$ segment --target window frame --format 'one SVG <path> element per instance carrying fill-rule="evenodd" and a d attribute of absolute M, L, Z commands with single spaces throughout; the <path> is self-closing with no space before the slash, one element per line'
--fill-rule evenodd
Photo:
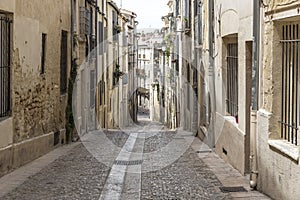
<path fill-rule="evenodd" d="M 3 39 L 6 41 L 0 41 L 0 45 L 3 45 L 4 47 L 0 46 L 0 81 L 4 81 L 0 83 L 0 121 L 7 118 L 11 116 L 12 105 L 11 94 L 11 55 L 12 33 L 12 20 L 2 13 L 0 13 L 0 25 L 2 33 L 1 34 L 1 39 Z M 6 54 L 5 58 L 3 61 L 4 55 L 5 54 Z M 3 38 L 3 35 L 6 36 L 6 38 Z M 7 82 L 2 80 L 7 79 Z M 1 28 L 4 26 L 6 28 Z"/>
<path fill-rule="evenodd" d="M 239 66 L 238 57 L 238 41 L 237 40 L 233 41 L 232 41 L 225 44 L 226 46 L 226 114 L 230 116 L 235 117 L 237 124 L 238 122 L 238 114 L 239 108 L 238 110 L 239 103 L 238 105 L 239 97 L 238 77 L 239 69 L 238 71 Z"/>
<path fill-rule="evenodd" d="M 45 70 L 46 56 L 46 47 L 47 39 L 47 35 L 46 33 L 42 33 L 42 39 L 41 54 L 41 65 L 40 74 L 43 75 L 45 74 Z"/>
<path fill-rule="evenodd" d="M 68 72 L 67 74 L 68 68 L 68 32 L 64 30 L 62 30 L 61 33 L 61 42 L 60 65 L 60 93 L 61 95 L 65 95 L 67 92 L 67 88 L 68 88 L 67 84 L 68 76 Z"/>

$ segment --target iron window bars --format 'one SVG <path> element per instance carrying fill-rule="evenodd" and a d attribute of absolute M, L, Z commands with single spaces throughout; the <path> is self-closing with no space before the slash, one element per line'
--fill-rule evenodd
<path fill-rule="evenodd" d="M 238 44 L 236 43 L 232 43 L 227 45 L 227 97 L 226 101 L 227 105 L 227 111 L 230 115 L 235 117 L 237 121 L 238 113 Z"/>
<path fill-rule="evenodd" d="M 299 40 L 300 42 L 299 33 L 299 24 L 291 24 L 282 26 L 282 40 L 280 41 L 282 46 L 282 86 L 281 119 L 281 137 L 291 143 L 297 145 L 299 124 L 299 112 L 300 114 L 299 105 L 299 57 L 300 53 L 299 48 Z"/>
<path fill-rule="evenodd" d="M 11 63 L 10 58 L 11 54 L 10 50 L 11 50 L 10 46 L 11 42 L 11 20 L 3 16 L 0 16 L 0 118 L 6 117 L 10 115 L 11 111 Z"/>

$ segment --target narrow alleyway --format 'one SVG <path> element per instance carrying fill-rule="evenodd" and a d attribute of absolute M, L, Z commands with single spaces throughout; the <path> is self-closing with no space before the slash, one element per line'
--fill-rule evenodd
<path fill-rule="evenodd" d="M 222 161 L 194 136 L 188 132 L 167 130 L 161 124 L 149 121 L 147 115 L 142 115 L 139 124 L 122 131 L 96 132 L 91 134 L 106 136 L 116 147 L 107 151 L 106 160 L 113 159 L 111 166 L 107 166 L 107 162 L 99 158 L 91 148 L 87 146 L 89 139 L 83 137 L 83 141 L 64 146 L 19 169 L 5 176 L 0 179 L 0 199 L 73 199 L 235 199 L 269 199 L 259 193 L 248 189 L 246 180 L 235 170 Z M 223 193 L 219 188 L 224 185 L 229 186 L 244 186 L 247 192 Z M 177 145 L 178 149 L 164 156 L 163 149 L 168 147 L 173 142 L 177 140 L 189 145 Z M 177 158 L 178 152 L 184 147 L 181 155 Z"/>

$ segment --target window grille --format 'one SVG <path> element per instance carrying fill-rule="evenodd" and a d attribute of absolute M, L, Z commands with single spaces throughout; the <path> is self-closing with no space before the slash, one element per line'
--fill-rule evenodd
<path fill-rule="evenodd" d="M 10 58 L 11 54 L 10 50 L 11 38 L 11 22 L 8 18 L 1 16 L 0 17 L 0 119 L 9 116 L 11 112 L 11 63 Z"/>
<path fill-rule="evenodd" d="M 227 100 L 226 98 L 227 106 L 227 111 L 231 116 L 238 117 L 238 45 L 237 43 L 227 44 Z"/>
<path fill-rule="evenodd" d="M 281 137 L 286 140 L 293 144 L 298 145 L 298 136 L 300 112 L 299 107 L 299 59 L 300 51 L 299 40 L 300 42 L 299 33 L 299 24 L 291 24 L 282 26 L 282 38 L 281 42 L 282 48 L 282 99 L 281 129 Z"/>
<path fill-rule="evenodd" d="M 67 47 L 68 33 L 66 31 L 62 31 L 61 36 L 61 50 L 60 67 L 60 92 L 61 94 L 65 94 L 67 91 L 67 60 L 68 56 L 67 51 L 68 51 Z"/>

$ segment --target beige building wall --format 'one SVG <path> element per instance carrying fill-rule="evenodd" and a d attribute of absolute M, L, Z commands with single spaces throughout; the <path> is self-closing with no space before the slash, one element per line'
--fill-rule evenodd
<path fill-rule="evenodd" d="M 29 2 L 24 0 L 4 0 L 0 2 L 0 10 L 4 12 L 9 12 L 8 16 L 13 20 L 12 27 L 12 47 L 11 51 L 12 59 L 11 63 L 12 75 L 11 79 L 12 103 L 12 115 L 10 118 L 0 122 L 1 141 L 0 152 L 0 161 L 2 164 L 0 170 L 1 175 L 34 159 L 51 150 L 54 145 L 54 132 L 58 132 L 61 138 L 64 138 L 65 114 L 65 110 L 67 94 L 60 95 L 60 73 L 61 33 L 63 29 L 69 33 L 70 21 L 70 1 L 47 0 L 43 1 L 35 0 Z M 45 74 L 40 75 L 41 65 L 42 32 L 47 34 L 46 51 Z M 70 61 L 69 56 L 67 70 L 69 73 Z M 68 40 L 68 55 L 70 55 L 70 45 Z"/>
<path fill-rule="evenodd" d="M 115 3 L 108 3 L 107 6 L 107 38 L 108 42 L 107 45 L 108 54 L 107 58 L 107 62 L 108 92 L 108 116 L 107 114 L 108 120 L 108 128 L 115 128 L 119 126 L 119 88 L 118 84 L 114 85 L 113 84 L 113 73 L 115 69 L 118 59 L 118 44 L 117 40 L 114 40 L 113 35 L 113 12 L 114 10 L 117 16 L 117 20 L 119 20 L 119 11 L 116 5 L 111 5 Z"/>
<path fill-rule="evenodd" d="M 281 131 L 279 122 L 281 119 L 281 99 L 282 89 L 281 84 L 282 62 L 281 58 L 282 54 L 282 45 L 279 41 L 282 37 L 282 25 L 292 23 L 300 23 L 299 8 L 300 5 L 298 1 L 284 0 L 274 0 L 264 7 L 262 22 L 262 60 L 260 68 L 260 109 L 257 115 L 257 127 L 258 171 L 258 189 L 275 199 L 289 199 L 293 200 L 300 199 L 300 194 L 299 190 L 300 180 L 299 176 L 300 172 L 299 161 L 299 146 L 291 144 L 281 139 Z"/>
<path fill-rule="evenodd" d="M 217 0 L 215 3 L 215 31 L 215 50 L 214 55 L 216 55 L 215 60 L 215 72 L 216 108 L 215 137 L 215 151 L 225 160 L 231 164 L 243 174 L 249 172 L 250 139 L 249 135 L 250 119 L 250 111 L 251 87 L 251 59 L 252 59 L 251 52 L 252 43 L 248 41 L 252 41 L 252 1 L 244 1 L 242 2 L 234 0 Z M 234 117 L 228 115 L 226 111 L 227 81 L 227 44 L 231 43 L 238 43 L 238 124 Z M 209 56 L 205 55 L 206 59 L 204 63 L 207 65 L 209 64 Z M 204 28 L 208 28 L 208 24 L 205 24 Z"/>

